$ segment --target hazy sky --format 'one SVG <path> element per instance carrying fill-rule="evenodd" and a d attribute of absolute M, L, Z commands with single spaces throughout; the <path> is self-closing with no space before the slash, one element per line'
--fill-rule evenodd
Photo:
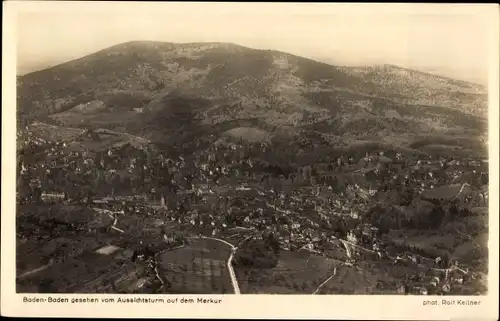
<path fill-rule="evenodd" d="M 490 21 L 484 14 L 492 11 L 492 7 L 456 5 L 365 5 L 307 4 L 261 4 L 235 3 L 231 4 L 125 3 L 59 3 L 50 5 L 42 2 L 36 5 L 24 6 L 18 15 L 17 25 L 18 53 L 18 73 L 24 73 L 83 56 L 118 43 L 133 40 L 154 40 L 170 42 L 232 42 L 257 49 L 275 49 L 335 64 L 356 65 L 386 63 L 428 71 L 461 79 L 483 83 L 487 82 Z"/>

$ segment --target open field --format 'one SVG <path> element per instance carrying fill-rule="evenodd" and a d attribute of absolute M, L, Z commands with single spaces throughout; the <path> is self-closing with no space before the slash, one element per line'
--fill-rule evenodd
<path fill-rule="evenodd" d="M 257 294 L 261 293 L 272 294 L 302 294 L 307 293 L 312 294 L 321 283 L 331 276 L 335 267 L 339 266 L 342 262 L 305 252 L 299 252 L 281 251 L 279 260 L 277 266 L 271 269 L 261 269 L 257 270 L 239 267 L 234 268 L 243 294 Z"/>
<path fill-rule="evenodd" d="M 143 267 L 131 263 L 128 258 L 124 259 L 120 254 L 121 250 L 111 255 L 100 254 L 91 251 L 87 251 L 75 257 L 67 257 L 60 262 L 52 264 L 45 269 L 26 277 L 18 278 L 17 283 L 18 285 L 17 292 L 44 292 L 67 293 L 84 293 L 107 292 L 106 288 L 116 286 L 125 279 L 131 279 L 131 282 L 137 281 L 140 275 L 147 276 L 148 272 Z"/>
<path fill-rule="evenodd" d="M 189 244 L 177 249 L 159 254 L 157 259 L 160 273 L 162 277 L 166 278 L 171 284 L 167 291 L 177 293 L 232 293 L 232 286 L 227 267 L 227 263 L 230 253 L 230 247 L 220 242 L 208 239 L 201 239 L 195 238 L 190 241 Z"/>

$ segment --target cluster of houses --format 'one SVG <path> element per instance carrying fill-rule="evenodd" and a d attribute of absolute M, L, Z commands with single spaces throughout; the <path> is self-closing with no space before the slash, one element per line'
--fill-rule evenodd
<path fill-rule="evenodd" d="M 379 229 L 361 220 L 373 201 L 382 199 L 390 192 L 400 193 L 404 189 L 411 190 L 413 196 L 433 202 L 460 201 L 463 206 L 476 207 L 487 206 L 487 165 L 477 160 L 437 159 L 409 156 L 398 153 L 388 155 L 384 152 L 368 153 L 359 158 L 342 156 L 329 163 L 319 163 L 312 166 L 275 166 L 258 157 L 263 151 L 270 152 L 267 145 L 240 146 L 233 144 L 217 144 L 188 156 L 168 156 L 164 153 L 128 144 L 114 145 L 99 151 L 73 148 L 73 143 L 39 141 L 32 137 L 29 144 L 45 150 L 43 161 L 33 161 L 33 155 L 21 155 L 18 162 L 18 197 L 25 202 L 37 202 L 58 199 L 62 201 L 78 200 L 84 203 L 121 210 L 131 215 L 152 213 L 157 217 L 160 210 L 165 219 L 189 226 L 199 233 L 216 236 L 231 228 L 239 227 L 256 232 L 257 237 L 264 232 L 273 232 L 285 250 L 306 250 L 324 254 L 332 249 L 332 243 L 339 247 L 345 246 L 333 240 L 341 239 L 365 249 L 379 259 L 385 257 Z M 443 269 L 447 274 L 425 279 L 426 285 L 413 285 L 414 291 L 423 293 L 435 284 L 445 288 L 459 282 L 462 269 Z M 416 257 L 403 257 L 393 258 L 399 264 L 407 261 L 419 265 Z M 164 234 L 164 240 L 173 243 L 179 242 L 176 235 Z M 140 196 L 121 200 L 119 196 L 124 194 Z M 235 188 L 236 183 L 244 185 L 240 188 Z M 218 192 L 222 187 L 226 192 Z"/>

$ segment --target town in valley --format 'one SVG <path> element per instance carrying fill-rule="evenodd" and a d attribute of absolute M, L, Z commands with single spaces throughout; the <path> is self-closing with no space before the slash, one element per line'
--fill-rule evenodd
<path fill-rule="evenodd" d="M 17 181 L 16 202 L 16 284 L 18 293 L 211 294 L 294 294 L 481 295 L 487 292 L 488 258 L 488 205 L 487 100 L 483 86 L 387 65 L 362 68 L 337 67 L 277 51 L 252 49 L 225 43 L 174 44 L 139 41 L 121 44 L 74 61 L 18 77 Z"/>

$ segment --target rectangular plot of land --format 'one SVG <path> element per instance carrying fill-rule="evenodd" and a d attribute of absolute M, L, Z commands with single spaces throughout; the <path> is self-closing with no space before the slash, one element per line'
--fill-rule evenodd
<path fill-rule="evenodd" d="M 166 251 L 158 256 L 158 263 L 160 272 L 172 285 L 168 293 L 232 293 L 234 292 L 229 271 L 227 265 L 227 261 L 231 253 L 231 246 L 219 240 L 205 239 L 191 239 L 189 244 L 181 248 L 171 251 Z"/>
<path fill-rule="evenodd" d="M 102 247 L 97 250 L 96 249 L 96 253 L 105 255 L 109 255 L 112 254 L 120 249 L 121 248 L 114 245 L 107 245 Z"/>
<path fill-rule="evenodd" d="M 196 267 L 197 273 L 212 276 L 220 276 L 224 273 L 228 273 L 227 268 L 224 262 L 219 260 L 215 260 L 200 258 L 195 258 L 193 266 Z"/>
<path fill-rule="evenodd" d="M 196 294 L 200 293 L 213 294 L 229 294 L 234 293 L 234 291 L 229 277 L 219 276 L 199 275 L 185 272 L 163 271 L 160 273 L 171 285 L 167 288 L 167 292 L 176 293 L 189 293 Z"/>
<path fill-rule="evenodd" d="M 121 249 L 118 246 L 114 245 L 106 245 L 96 250 L 95 252 L 99 254 L 108 255 L 112 254 Z"/>
<path fill-rule="evenodd" d="M 193 258 L 185 257 L 174 257 L 163 254 L 159 256 L 159 267 L 162 269 L 174 272 L 192 274 L 190 275 L 207 276 L 221 276 L 228 275 L 229 273 L 226 262 L 218 260 L 212 260 L 207 258 L 201 257 L 191 257 Z"/>

